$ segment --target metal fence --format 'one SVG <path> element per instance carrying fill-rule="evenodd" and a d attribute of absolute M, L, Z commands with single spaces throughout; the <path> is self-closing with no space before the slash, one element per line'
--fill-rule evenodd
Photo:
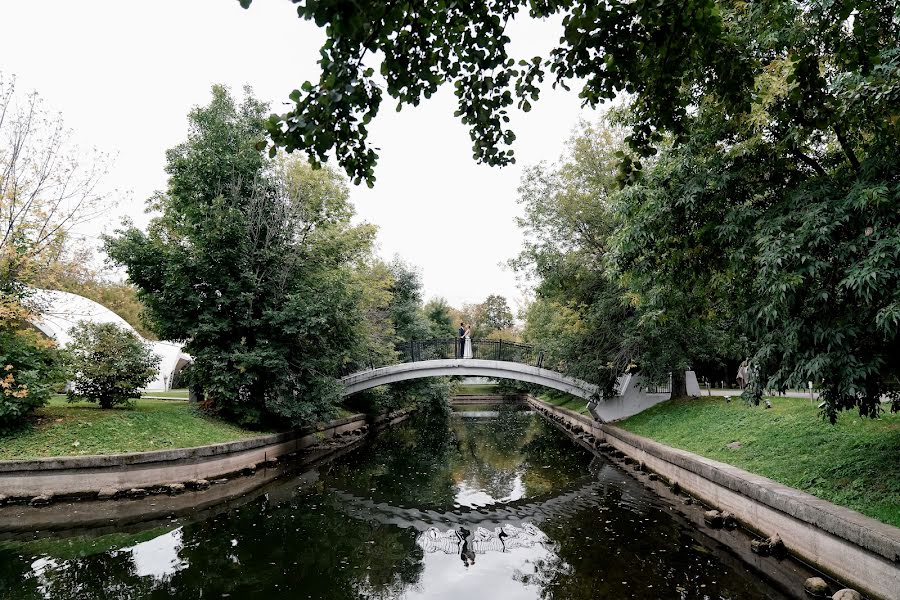
<path fill-rule="evenodd" d="M 672 377 L 670 372 L 667 383 L 658 384 L 642 385 L 641 388 L 644 392 L 652 394 L 659 394 L 666 393 L 671 394 L 672 388 Z"/>
<path fill-rule="evenodd" d="M 533 346 L 502 340 L 480 339 L 471 339 L 472 359 L 506 361 L 526 364 L 542 367 L 543 363 L 543 353 L 536 350 Z M 464 348 L 463 341 L 457 338 L 427 340 L 414 341 L 403 344 L 397 348 L 401 355 L 401 362 L 415 362 L 427 360 L 464 358 Z"/>

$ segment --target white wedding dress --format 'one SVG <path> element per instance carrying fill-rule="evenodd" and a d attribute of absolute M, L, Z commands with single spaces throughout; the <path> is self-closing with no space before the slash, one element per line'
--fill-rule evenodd
<path fill-rule="evenodd" d="M 470 336 L 467 333 L 464 337 L 464 346 L 463 359 L 469 359 L 473 358 L 472 344 Z"/>

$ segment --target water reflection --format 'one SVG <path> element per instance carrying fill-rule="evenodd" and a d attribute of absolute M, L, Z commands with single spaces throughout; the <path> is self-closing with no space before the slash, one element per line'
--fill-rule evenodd
<path fill-rule="evenodd" d="M 531 548 L 537 545 L 543 546 L 550 542 L 549 538 L 533 524 L 526 523 L 519 527 L 508 524 L 501 527 L 496 527 L 491 530 L 479 526 L 473 533 L 464 527 L 442 531 L 435 527 L 431 527 L 417 537 L 416 544 L 427 553 L 440 552 L 460 555 L 466 566 L 474 562 L 474 555 L 492 552 L 507 552 L 519 548 Z"/>
<path fill-rule="evenodd" d="M 151 577 L 162 581 L 168 576 L 187 567 L 187 563 L 180 558 L 179 552 L 182 546 L 182 529 L 178 528 L 146 542 L 142 542 L 130 548 L 131 556 L 135 566 L 134 570 L 136 575 L 140 577 Z"/>
<path fill-rule="evenodd" d="M 627 475 L 577 448 L 538 417 L 503 410 L 493 419 L 454 417 L 449 421 L 425 419 L 384 432 L 372 445 L 321 468 L 317 473 L 285 480 L 244 505 L 198 521 L 171 521 L 171 526 L 135 534 L 119 533 L 96 538 L 44 539 L 0 543 L 0 595 L 1 599 L 62 598 L 426 598 L 481 599 L 534 598 L 593 599 L 598 597 L 763 599 L 783 597 L 739 564 L 725 559 Z"/>

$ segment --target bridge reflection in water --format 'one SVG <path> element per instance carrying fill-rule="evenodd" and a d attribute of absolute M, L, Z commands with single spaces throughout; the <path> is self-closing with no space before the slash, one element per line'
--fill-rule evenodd
<path fill-rule="evenodd" d="M 509 524 L 490 530 L 480 526 L 472 532 L 465 528 L 453 529 L 442 531 L 435 527 L 431 527 L 416 538 L 416 544 L 427 553 L 441 552 L 445 554 L 459 554 L 465 562 L 473 554 L 486 554 L 490 552 L 506 552 L 518 548 L 530 548 L 536 545 L 552 544 L 549 537 L 532 524 L 526 523 L 521 528 Z"/>

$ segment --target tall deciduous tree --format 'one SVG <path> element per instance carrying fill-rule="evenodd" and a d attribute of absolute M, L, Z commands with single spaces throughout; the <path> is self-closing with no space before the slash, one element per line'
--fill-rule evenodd
<path fill-rule="evenodd" d="M 256 145 L 264 138 L 263 117 L 266 107 L 254 99 L 248 89 L 243 103 L 237 105 L 226 88 L 213 86 L 211 103 L 191 110 L 188 139 L 167 152 L 168 188 L 151 200 L 151 206 L 160 212 L 146 234 L 130 226 L 107 240 L 107 253 L 125 267 L 147 309 L 148 321 L 161 338 L 184 340 L 195 361 L 190 383 L 201 390 L 208 405 L 229 418 L 252 425 L 271 420 L 297 425 L 333 416 L 342 394 L 337 374 L 359 349 L 361 312 L 350 266 L 368 255 L 374 232 L 370 225 L 351 226 L 352 210 L 342 178 L 329 169 L 316 171 L 297 161 L 269 161 Z"/>
<path fill-rule="evenodd" d="M 506 298 L 500 295 L 494 294 L 490 294 L 480 305 L 480 324 L 486 329 L 490 331 L 498 331 L 510 328 L 513 324 L 513 315 L 510 309 Z"/>
<path fill-rule="evenodd" d="M 430 324 L 430 336 L 437 339 L 450 338 L 455 338 L 457 334 L 457 329 L 455 325 L 452 310 L 445 298 L 439 297 L 430 300 L 425 304 L 424 309 L 425 314 Z"/>
<path fill-rule="evenodd" d="M 822 390 L 825 413 L 833 422 L 841 409 L 856 408 L 862 415 L 877 416 L 884 394 L 900 409 L 900 210 L 900 32 L 900 15 L 894 2 L 817 2 L 747 4 L 731 28 L 743 41 L 754 68 L 756 96 L 749 110 L 730 116 L 714 94 L 698 99 L 695 113 L 686 121 L 681 143 L 664 151 L 658 163 L 621 195 L 625 227 L 617 243 L 617 264 L 641 299 L 659 315 L 677 314 L 687 305 L 731 322 L 731 328 L 747 336 L 744 348 L 752 359 L 751 398 L 758 400 L 764 388 L 805 387 L 810 380 Z"/>
<path fill-rule="evenodd" d="M 521 276 L 536 283 L 535 299 L 525 310 L 524 340 L 540 347 L 545 355 L 544 364 L 611 388 L 618 374 L 639 358 L 639 349 L 628 332 L 634 321 L 634 311 L 623 302 L 624 290 L 615 277 L 608 275 L 606 265 L 610 237 L 618 223 L 609 199 L 616 189 L 616 152 L 622 148 L 622 135 L 610 127 L 595 127 L 583 121 L 569 141 L 567 151 L 558 163 L 534 165 L 525 170 L 519 188 L 519 202 L 524 206 L 524 216 L 517 220 L 524 233 L 524 248 L 510 264 Z"/>
<path fill-rule="evenodd" d="M 421 276 L 416 268 L 398 257 L 392 261 L 386 265 L 376 262 L 379 271 L 384 270 L 388 275 L 385 299 L 387 303 L 379 308 L 380 317 L 377 324 L 372 324 L 378 332 L 378 347 L 383 348 L 385 337 L 389 335 L 390 351 L 372 352 L 367 357 L 375 357 L 364 366 L 378 366 L 395 363 L 403 352 L 407 352 L 411 342 L 426 340 L 434 337 L 435 327 L 439 327 L 450 314 L 445 314 L 446 304 L 436 303 L 424 306 Z M 362 410 L 389 410 L 415 404 L 430 410 L 446 411 L 448 407 L 449 386 L 444 379 L 421 379 L 401 382 L 367 391 L 350 401 Z M 359 368 L 364 364 L 355 364 L 353 368 Z M 445 333 L 439 337 L 448 337 Z"/>
<path fill-rule="evenodd" d="M 90 219 L 108 205 L 107 197 L 99 191 L 99 183 L 106 170 L 106 158 L 95 153 L 80 150 L 71 144 L 71 135 L 60 115 L 51 111 L 36 93 L 24 94 L 16 90 L 15 80 L 0 73 L 0 431 L 19 426 L 38 407 L 44 404 L 64 380 L 64 368 L 53 342 L 42 338 L 29 324 L 42 308 L 34 302 L 31 286 L 56 278 L 62 273 L 60 266 L 82 258 L 71 234 L 72 228 Z"/>
<path fill-rule="evenodd" d="M 23 286 L 31 283 L 37 272 L 51 267 L 74 248 L 71 229 L 93 218 L 109 206 L 108 197 L 100 191 L 99 184 L 107 168 L 106 157 L 74 147 L 71 142 L 71 134 L 58 113 L 53 113 L 36 93 L 24 94 L 16 91 L 15 80 L 0 73 L 0 293 L 21 295 Z"/>
<path fill-rule="evenodd" d="M 419 0 L 404 3 L 376 2 L 349 6 L 340 0 L 296 1 L 298 15 L 326 29 L 326 40 L 321 50 L 319 81 L 305 82 L 289 96 L 295 107 L 285 115 L 271 117 L 267 127 L 276 143 L 289 149 L 305 149 L 313 161 L 324 161 L 332 151 L 351 177 L 372 184 L 377 154 L 368 142 L 368 125 L 378 113 L 385 95 L 397 100 L 397 109 L 430 98 L 444 84 L 452 85 L 459 106 L 456 114 L 470 130 L 475 159 L 497 166 L 513 163 L 514 132 L 509 128 L 509 109 L 514 105 L 527 112 L 540 95 L 539 83 L 549 75 L 564 89 L 577 81 L 584 104 L 593 106 L 624 91 L 635 94 L 638 119 L 634 132 L 635 145 L 649 153 L 658 128 L 681 130 L 690 106 L 703 95 L 715 94 L 737 112 L 750 104 L 753 71 L 732 24 L 753 9 L 750 5 L 712 0 L 683 0 L 678 2 L 555 0 L 536 2 L 521 0 L 454 2 L 443 0 Z M 525 14 L 540 20 L 562 15 L 561 37 L 547 57 L 512 58 L 507 51 L 511 41 L 505 30 L 510 21 Z M 367 65 L 366 56 L 377 57 L 381 80 L 376 80 L 375 67 Z M 247 8 L 252 0 L 239 0 Z"/>

